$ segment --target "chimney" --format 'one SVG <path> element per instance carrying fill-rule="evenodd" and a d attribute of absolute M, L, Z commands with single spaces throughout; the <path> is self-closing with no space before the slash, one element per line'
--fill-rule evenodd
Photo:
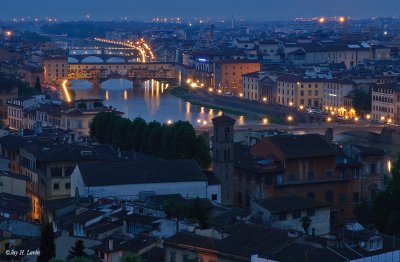
<path fill-rule="evenodd" d="M 251 146 L 251 137 L 252 129 L 248 129 L 247 136 L 247 142 L 248 146 Z"/>
<path fill-rule="evenodd" d="M 332 128 L 328 128 L 325 133 L 325 137 L 329 144 L 330 142 L 330 144 L 333 143 L 334 136 L 333 134 L 333 130 Z"/>
<path fill-rule="evenodd" d="M 109 251 L 113 251 L 113 240 L 111 237 L 108 241 L 108 249 Z"/>

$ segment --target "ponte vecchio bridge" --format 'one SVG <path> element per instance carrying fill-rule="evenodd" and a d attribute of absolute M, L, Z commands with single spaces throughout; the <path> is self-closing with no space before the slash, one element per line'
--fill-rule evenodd
<path fill-rule="evenodd" d="M 101 45 L 88 47 L 70 47 L 68 51 L 68 80 L 79 79 L 83 79 L 92 81 L 101 82 L 113 78 L 126 78 L 131 80 L 136 79 L 175 79 L 175 65 L 171 63 L 155 62 L 155 57 L 149 45 L 142 39 L 135 41 L 117 41 L 95 38 L 95 41 L 101 42 Z"/>

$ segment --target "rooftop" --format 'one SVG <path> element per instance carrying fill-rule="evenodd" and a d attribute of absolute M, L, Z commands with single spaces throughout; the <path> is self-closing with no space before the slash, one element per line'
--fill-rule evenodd
<path fill-rule="evenodd" d="M 336 156 L 337 153 L 333 146 L 328 143 L 324 136 L 316 134 L 307 134 L 305 135 L 283 135 L 273 136 L 262 139 L 259 143 L 262 145 L 264 141 L 268 140 L 281 151 L 285 158 L 292 158 L 313 157 L 317 157 Z M 259 145 L 257 144 L 252 147 L 256 147 Z"/>
<path fill-rule="evenodd" d="M 290 212 L 306 210 L 313 209 L 325 208 L 330 206 L 330 204 L 312 199 L 303 197 L 295 196 L 284 196 L 286 197 L 272 198 L 258 200 L 255 202 L 267 210 L 272 214 L 286 213 Z"/>
<path fill-rule="evenodd" d="M 148 160 L 146 161 L 120 162 L 87 163 L 78 165 L 82 178 L 86 186 L 106 186 L 128 184 L 157 183 L 176 182 L 203 181 L 207 181 L 207 178 L 196 162 L 193 160 Z"/>

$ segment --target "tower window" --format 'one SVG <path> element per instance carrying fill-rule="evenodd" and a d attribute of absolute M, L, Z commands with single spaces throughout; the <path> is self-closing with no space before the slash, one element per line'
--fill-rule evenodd
<path fill-rule="evenodd" d="M 229 128 L 225 128 L 225 141 L 228 142 L 229 142 Z"/>

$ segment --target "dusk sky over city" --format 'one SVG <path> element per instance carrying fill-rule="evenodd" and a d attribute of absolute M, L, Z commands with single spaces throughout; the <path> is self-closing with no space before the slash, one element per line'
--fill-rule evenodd
<path fill-rule="evenodd" d="M 243 18 L 274 20 L 279 19 L 291 19 L 296 17 L 331 16 L 343 15 L 358 18 L 369 18 L 373 16 L 383 16 L 388 17 L 395 16 L 398 9 L 393 7 L 400 5 L 398 0 L 381 0 L 377 6 L 377 1 L 373 0 L 340 0 L 332 1 L 310 0 L 284 0 L 280 1 L 264 0 L 256 0 L 240 1 L 222 0 L 216 1 L 212 0 L 194 1 L 172 0 L 168 1 L 160 0 L 141 1 L 123 0 L 108 1 L 104 0 L 71 0 L 67 2 L 62 2 L 51 0 L 39 0 L 35 1 L 27 0 L 18 0 L 14 1 L 2 1 L 1 6 L 0 19 L 8 19 L 16 17 L 39 17 L 48 16 L 57 17 L 61 19 L 83 19 L 88 13 L 93 20 L 114 19 L 118 19 L 122 17 L 126 17 L 131 20 L 152 18 L 158 16 L 167 17 L 178 16 L 184 18 L 202 17 L 217 18 L 225 18 L 232 15 Z"/>

